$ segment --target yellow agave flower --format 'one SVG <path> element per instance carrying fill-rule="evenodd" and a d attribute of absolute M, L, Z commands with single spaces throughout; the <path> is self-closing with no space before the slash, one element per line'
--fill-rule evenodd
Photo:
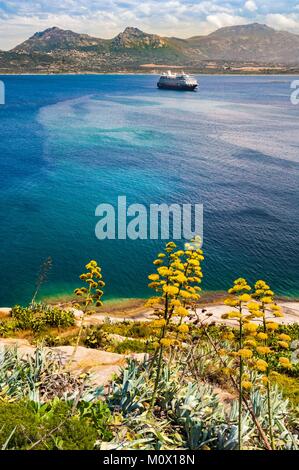
<path fill-rule="evenodd" d="M 164 262 L 160 259 L 155 259 L 157 260 L 154 260 L 153 264 L 156 266 L 160 265 Z"/>
<path fill-rule="evenodd" d="M 268 339 L 268 335 L 265 333 L 261 332 L 257 334 L 257 338 L 260 340 L 264 340 Z"/>
<path fill-rule="evenodd" d="M 264 372 L 266 371 L 268 367 L 268 363 L 265 361 L 261 359 L 258 359 L 256 362 L 256 366 L 257 370 L 262 371 L 260 372 Z"/>
<path fill-rule="evenodd" d="M 176 307 L 175 314 L 176 315 L 183 317 L 187 316 L 189 315 L 189 311 L 185 308 L 181 306 L 177 308 Z"/>
<path fill-rule="evenodd" d="M 224 334 L 223 332 L 222 338 L 223 340 L 227 340 L 229 341 L 235 339 L 235 336 L 233 332 L 225 332 Z"/>
<path fill-rule="evenodd" d="M 251 390 L 253 386 L 252 382 L 248 381 L 249 380 L 245 380 L 240 384 L 242 384 L 242 388 L 246 390 Z"/>
<path fill-rule="evenodd" d="M 158 268 L 157 271 L 159 274 L 160 275 L 164 277 L 168 277 L 168 276 L 172 275 L 173 271 L 165 266 L 162 266 Z"/>
<path fill-rule="evenodd" d="M 153 321 L 151 325 L 156 328 L 163 328 L 166 324 L 166 320 L 164 319 L 159 319 L 161 320 L 157 320 Z"/>
<path fill-rule="evenodd" d="M 262 355 L 266 355 L 271 353 L 272 351 L 269 347 L 265 346 L 258 346 L 256 349 L 257 352 Z"/>
<path fill-rule="evenodd" d="M 273 302 L 273 298 L 268 296 L 264 296 L 266 297 L 263 297 L 260 299 L 262 303 L 267 304 L 271 304 Z"/>
<path fill-rule="evenodd" d="M 274 331 L 278 329 L 279 325 L 276 323 L 272 322 L 268 322 L 266 325 L 267 330 Z"/>
<path fill-rule="evenodd" d="M 257 344 L 255 340 L 253 339 L 246 339 L 244 343 L 246 346 L 255 347 L 257 346 Z"/>
<path fill-rule="evenodd" d="M 169 347 L 173 344 L 173 340 L 168 338 L 163 338 L 160 340 L 160 344 L 165 347 Z"/>
<path fill-rule="evenodd" d="M 289 369 L 293 368 L 292 367 L 292 364 L 290 362 L 288 358 L 284 357 L 280 357 L 279 360 L 279 364 L 283 367 Z"/>
<path fill-rule="evenodd" d="M 159 275 L 157 274 L 152 274 L 148 276 L 148 279 L 152 281 L 158 281 L 159 279 Z"/>
<path fill-rule="evenodd" d="M 172 299 L 171 301 L 171 305 L 175 307 L 180 307 L 181 305 L 181 303 L 179 299 Z"/>
<path fill-rule="evenodd" d="M 251 358 L 253 354 L 252 351 L 246 348 L 242 348 L 244 349 L 240 349 L 237 353 L 241 358 L 246 359 Z"/>
<path fill-rule="evenodd" d="M 240 312 L 235 311 L 231 311 L 226 314 L 226 318 L 233 319 L 243 318 L 242 317 L 242 316 Z"/>
<path fill-rule="evenodd" d="M 192 297 L 194 296 L 190 293 L 184 290 L 181 290 L 180 295 L 182 297 L 186 299 L 194 298 Z"/>
<path fill-rule="evenodd" d="M 251 296 L 248 294 L 243 294 L 239 296 L 239 300 L 242 302 L 247 302 L 251 300 Z"/>
<path fill-rule="evenodd" d="M 259 326 L 253 323 L 247 323 L 243 325 L 244 332 L 252 334 L 253 333 L 257 331 L 258 327 Z"/>
<path fill-rule="evenodd" d="M 279 337 L 280 340 L 288 342 L 291 341 L 291 337 L 289 335 L 285 334 L 280 334 Z"/>
<path fill-rule="evenodd" d="M 289 347 L 289 343 L 285 341 L 278 341 L 279 346 L 285 349 L 288 349 Z"/>
<path fill-rule="evenodd" d="M 188 325 L 184 324 L 181 324 L 178 328 L 178 330 L 179 332 L 184 334 L 189 332 L 189 328 Z"/>
<path fill-rule="evenodd" d="M 254 311 L 259 310 L 259 304 L 256 302 L 249 302 L 247 306 L 248 309 Z"/>
<path fill-rule="evenodd" d="M 171 296 L 177 295 L 179 292 L 179 288 L 174 286 L 172 286 L 164 285 L 163 288 L 164 293 L 165 293 Z"/>
<path fill-rule="evenodd" d="M 224 300 L 224 304 L 229 306 L 234 307 L 238 305 L 239 303 L 239 301 L 235 299 L 228 298 Z"/>

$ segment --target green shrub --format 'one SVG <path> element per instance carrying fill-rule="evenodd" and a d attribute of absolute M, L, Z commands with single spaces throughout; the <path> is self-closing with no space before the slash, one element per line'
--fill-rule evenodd
<path fill-rule="evenodd" d="M 81 401 L 78 405 L 79 412 L 81 417 L 90 419 L 97 430 L 99 435 L 100 439 L 104 441 L 108 441 L 112 439 L 113 434 L 109 426 L 111 422 L 112 417 L 111 412 L 107 404 L 103 401 L 91 402 Z"/>
<path fill-rule="evenodd" d="M 32 342 L 37 345 L 41 345 L 45 347 L 51 347 L 66 346 L 71 345 L 72 347 L 75 343 L 76 339 L 76 332 L 64 336 L 60 336 L 50 331 L 48 332 L 40 332 L 40 334 L 36 336 Z"/>
<path fill-rule="evenodd" d="M 292 337 L 293 340 L 299 340 L 299 325 L 298 323 L 294 323 L 292 324 L 284 325 L 280 325 L 278 331 L 281 335 L 281 333 L 287 334 Z"/>
<path fill-rule="evenodd" d="M 41 440 L 39 444 L 34 447 L 35 449 L 46 450 L 60 449 L 67 450 L 90 450 L 94 449 L 99 434 L 94 421 L 87 416 L 82 415 L 78 412 L 72 416 L 72 404 L 54 399 L 54 402 L 39 406 L 34 403 L 27 401 L 22 401 L 9 403 L 5 402 L 0 402 L 0 447 L 8 449 L 30 449 L 33 444 Z"/>
<path fill-rule="evenodd" d="M 109 343 L 108 334 L 104 332 L 102 327 L 101 325 L 99 326 L 86 328 L 84 331 L 83 338 L 83 342 L 84 346 L 94 349 L 99 349 L 97 348 L 104 349 Z"/>
<path fill-rule="evenodd" d="M 15 321 L 15 328 L 21 330 L 32 329 L 32 328 L 34 324 L 34 316 L 33 311 L 29 308 L 17 305 L 15 306 L 14 306 L 11 313 L 11 317 L 16 320 Z"/>
<path fill-rule="evenodd" d="M 43 311 L 43 313 L 46 325 L 50 327 L 65 328 L 69 327 L 74 326 L 75 322 L 74 314 L 72 312 L 63 310 L 57 307 L 53 307 L 47 306 Z"/>
<path fill-rule="evenodd" d="M 28 307 L 14 306 L 10 316 L 15 320 L 15 330 L 31 330 L 36 333 L 44 330 L 49 327 L 65 328 L 75 325 L 75 318 L 73 313 L 68 311 L 62 310 L 60 308 L 41 304 L 33 304 Z"/>
<path fill-rule="evenodd" d="M 282 393 L 285 398 L 288 398 L 291 403 L 295 407 L 299 407 L 299 384 L 297 379 L 292 377 L 289 377 L 284 374 L 279 374 L 274 377 L 273 378 L 274 382 L 280 386 Z"/>
<path fill-rule="evenodd" d="M 133 352 L 139 353 L 148 352 L 149 348 L 148 349 L 148 344 L 144 341 L 135 340 L 131 339 L 127 339 L 121 342 L 120 342 L 115 346 L 113 351 L 116 353 L 121 354 L 125 354 Z"/>
<path fill-rule="evenodd" d="M 146 322 L 123 321 L 118 323 L 104 323 L 102 326 L 103 330 L 107 333 L 113 334 L 117 334 L 122 336 L 136 338 L 147 338 L 154 335 L 154 329 Z"/>
<path fill-rule="evenodd" d="M 0 337 L 4 337 L 2 338 L 8 337 L 12 334 L 13 334 L 15 327 L 15 322 L 13 321 L 0 321 Z"/>

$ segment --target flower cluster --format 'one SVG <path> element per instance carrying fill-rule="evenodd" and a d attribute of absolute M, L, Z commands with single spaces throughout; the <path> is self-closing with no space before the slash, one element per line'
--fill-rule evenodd
<path fill-rule="evenodd" d="M 239 327 L 239 331 L 235 333 L 230 333 L 232 341 L 238 337 L 239 341 L 238 343 L 239 349 L 236 351 L 231 351 L 229 354 L 235 357 L 240 357 L 244 360 L 250 360 L 247 365 L 251 368 L 263 372 L 269 373 L 267 358 L 274 352 L 270 346 L 273 341 L 273 336 L 277 334 L 279 326 L 275 319 L 283 316 L 281 309 L 274 301 L 274 294 L 265 281 L 259 281 L 255 283 L 254 291 L 250 294 L 251 288 L 248 284 L 245 279 L 241 278 L 234 282 L 234 286 L 228 291 L 231 296 L 223 303 L 235 309 L 221 316 L 224 319 L 237 320 Z M 288 349 L 291 340 L 290 336 L 281 333 L 278 337 L 277 346 L 282 349 Z M 283 356 L 279 361 L 280 367 L 291 368 L 291 362 Z M 264 385 L 268 382 L 265 377 L 261 377 L 261 381 Z"/>
<path fill-rule="evenodd" d="M 77 296 L 82 298 L 84 306 L 87 307 L 93 303 L 98 307 L 102 306 L 102 302 L 101 299 L 103 295 L 103 291 L 102 288 L 106 285 L 102 279 L 101 269 L 98 265 L 96 261 L 92 260 L 85 266 L 87 271 L 86 273 L 81 274 L 80 279 L 86 283 L 88 287 L 77 288 L 74 292 Z"/>
<path fill-rule="evenodd" d="M 255 306 L 252 315 L 259 318 L 262 326 L 262 332 L 257 334 L 257 338 L 260 344 L 256 347 L 256 351 L 259 357 L 267 363 L 268 358 L 273 352 L 270 346 L 273 341 L 274 336 L 276 336 L 278 347 L 282 349 L 288 349 L 291 341 L 291 337 L 284 334 L 278 334 L 277 331 L 279 327 L 278 323 L 274 321 L 277 318 L 284 317 L 281 308 L 274 301 L 274 294 L 265 281 L 259 280 L 255 285 L 255 289 L 252 296 L 255 300 L 254 304 Z M 290 369 L 292 366 L 288 358 L 282 357 L 279 360 L 279 364 L 284 368 Z M 270 366 L 267 364 L 265 371 L 267 376 L 262 378 L 263 383 L 266 384 L 269 382 L 270 370 Z M 256 366 L 258 370 L 258 365 L 256 365 Z"/>
<path fill-rule="evenodd" d="M 270 360 L 275 352 L 271 346 L 275 337 L 278 349 L 288 349 L 292 337 L 285 334 L 276 334 L 280 324 L 275 322 L 275 318 L 283 317 L 281 309 L 274 301 L 274 293 L 266 282 L 262 280 L 256 281 L 253 291 L 245 279 L 241 278 L 235 281 L 233 286 L 229 291 L 230 297 L 225 300 L 225 304 L 235 309 L 225 314 L 221 317 L 224 319 L 236 320 L 239 328 L 232 334 L 233 338 L 229 341 L 227 337 L 222 339 L 229 344 L 228 355 L 237 359 L 238 363 L 238 367 L 231 371 L 231 374 L 238 374 L 239 398 L 240 406 L 239 411 L 241 420 L 242 401 L 245 394 L 252 389 L 254 385 L 251 378 L 257 375 L 260 385 L 265 386 L 267 391 L 269 414 L 269 424 L 271 443 L 273 449 L 275 445 L 273 437 L 270 386 L 272 360 L 271 366 Z M 292 367 L 291 363 L 287 357 L 280 357 L 278 362 L 281 367 L 288 369 Z M 241 428 L 241 422 L 238 427 Z"/>
<path fill-rule="evenodd" d="M 204 258 L 203 253 L 200 247 L 200 241 L 197 237 L 191 244 L 187 244 L 183 250 L 178 249 L 174 242 L 167 243 L 164 252 L 159 254 L 157 258 L 153 263 L 157 268 L 155 273 L 149 275 L 150 282 L 149 287 L 155 290 L 158 295 L 148 300 L 147 305 L 154 308 L 154 315 L 158 318 L 151 324 L 155 327 L 161 329 L 158 345 L 166 347 L 178 344 L 178 334 L 185 335 L 189 330 L 187 323 L 183 323 L 184 319 L 189 316 L 189 308 L 195 304 L 200 298 L 200 293 L 201 289 L 199 285 L 202 279 L 201 263 Z M 172 323 L 172 331 L 176 331 L 177 334 L 172 337 L 168 336 L 167 341 L 165 341 L 169 328 Z"/>
<path fill-rule="evenodd" d="M 87 272 L 81 274 L 80 279 L 85 282 L 86 286 L 75 289 L 74 293 L 81 299 L 81 304 L 74 305 L 79 309 L 83 306 L 83 310 L 79 329 L 74 349 L 72 354 L 69 360 L 70 365 L 74 359 L 79 345 L 83 330 L 85 317 L 89 314 L 89 307 L 93 304 L 97 307 L 102 306 L 102 300 L 103 292 L 102 288 L 106 285 L 102 279 L 101 269 L 96 261 L 92 260 L 85 267 Z"/>
<path fill-rule="evenodd" d="M 200 293 L 201 289 L 199 285 L 202 279 L 201 263 L 204 258 L 201 248 L 201 240 L 197 237 L 190 244 L 186 244 L 184 249 L 178 249 L 174 242 L 167 243 L 164 252 L 160 253 L 157 258 L 153 263 L 156 268 L 156 272 L 148 276 L 150 281 L 149 287 L 155 290 L 157 295 L 148 300 L 147 305 L 154 309 L 154 314 L 156 318 L 152 324 L 157 330 L 157 340 L 153 343 L 156 348 L 156 353 L 153 358 L 153 364 L 157 363 L 157 370 L 150 408 L 154 405 L 160 377 L 163 354 L 164 349 L 168 349 L 174 346 L 180 346 L 184 338 L 189 331 L 189 326 L 185 320 L 189 315 L 189 310 L 200 298 Z"/>

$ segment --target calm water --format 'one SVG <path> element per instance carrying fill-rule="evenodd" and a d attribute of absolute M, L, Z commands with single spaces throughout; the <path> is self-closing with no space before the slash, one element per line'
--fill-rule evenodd
<path fill-rule="evenodd" d="M 51 255 L 54 264 L 49 280 L 42 290 L 43 295 L 70 293 L 78 283 L 77 279 L 83 265 L 93 257 L 101 262 L 107 285 L 107 296 L 111 298 L 148 296 L 147 276 L 151 271 L 151 262 L 160 245 L 158 241 L 98 241 L 95 236 L 95 207 L 102 202 L 116 203 L 118 195 L 126 195 L 129 203 L 204 203 L 204 248 L 206 253 L 204 287 L 208 290 L 227 289 L 234 278 L 246 275 L 250 282 L 265 277 L 280 294 L 299 297 L 299 249 L 298 244 L 299 216 L 299 107 L 290 104 L 290 83 L 296 77 L 200 77 L 201 88 L 199 93 L 182 93 L 157 90 L 154 76 L 64 76 L 36 77 L 2 77 L 6 84 L 7 104 L 0 107 L 0 215 L 1 219 L 0 270 L 0 306 L 28 302 L 32 293 L 37 270 L 43 259 Z"/>

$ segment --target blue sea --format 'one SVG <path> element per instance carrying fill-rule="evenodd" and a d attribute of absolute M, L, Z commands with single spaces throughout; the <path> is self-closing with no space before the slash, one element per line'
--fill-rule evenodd
<path fill-rule="evenodd" d="M 299 297 L 299 107 L 290 103 L 290 84 L 297 76 L 200 76 L 200 90 L 196 93 L 157 90 L 157 77 L 127 75 L 79 76 L 0 76 L 6 87 L 6 105 L 0 107 L 0 241 L 0 307 L 29 302 L 32 295 L 39 266 L 49 255 L 54 262 L 47 282 L 41 290 L 41 297 L 69 294 L 81 283 L 78 278 L 88 260 L 95 259 L 101 264 L 106 284 L 106 298 L 111 299 L 148 296 L 147 277 L 152 271 L 151 263 L 164 242 L 157 240 L 98 240 L 95 235 L 95 208 L 103 202 L 116 206 L 118 196 L 127 196 L 128 204 L 191 203 L 204 205 L 204 248 L 205 253 L 203 289 L 209 291 L 226 290 L 236 277 L 243 276 L 251 283 L 261 278 L 266 279 L 280 296 Z"/>

